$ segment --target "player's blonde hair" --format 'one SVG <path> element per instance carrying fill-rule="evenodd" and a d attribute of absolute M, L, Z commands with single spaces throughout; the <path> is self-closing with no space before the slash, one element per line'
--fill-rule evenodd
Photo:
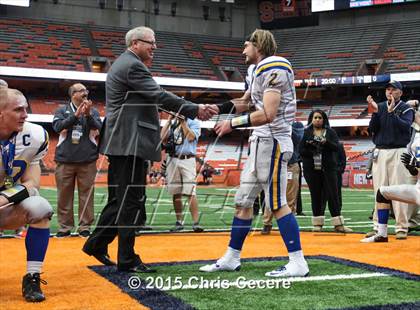
<path fill-rule="evenodd" d="M 0 89 L 0 110 L 2 110 L 6 108 L 8 103 L 14 98 L 19 97 L 21 97 L 26 100 L 25 97 L 22 92 L 16 89 L 6 88 L 7 87 L 3 87 L 1 88 Z"/>
<path fill-rule="evenodd" d="M 275 53 L 277 48 L 277 44 L 273 35 L 270 31 L 260 29 L 256 29 L 250 36 L 249 41 L 253 43 L 256 46 L 260 53 L 261 53 L 266 57 L 273 56 Z"/>

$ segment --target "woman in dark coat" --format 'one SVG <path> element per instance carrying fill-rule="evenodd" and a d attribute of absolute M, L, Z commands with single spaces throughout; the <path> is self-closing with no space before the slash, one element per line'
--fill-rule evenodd
<path fill-rule="evenodd" d="M 323 204 L 323 192 L 328 196 L 330 213 L 332 224 L 337 232 L 352 232 L 350 228 L 344 226 L 344 220 L 341 213 L 338 194 L 337 181 L 337 168 L 338 170 L 337 157 L 338 147 L 339 141 L 336 132 L 330 127 L 327 115 L 323 110 L 313 110 L 308 117 L 308 124 L 304 131 L 304 135 L 299 147 L 303 165 L 304 176 L 308 185 L 310 191 L 313 216 L 312 222 L 314 227 L 313 231 L 320 232 L 325 220 Z"/>

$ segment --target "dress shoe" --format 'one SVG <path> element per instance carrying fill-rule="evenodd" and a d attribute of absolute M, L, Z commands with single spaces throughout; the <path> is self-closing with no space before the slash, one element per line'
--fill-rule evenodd
<path fill-rule="evenodd" d="M 115 266 L 116 264 L 115 262 L 111 260 L 108 254 L 92 254 L 93 258 L 94 257 L 100 262 L 104 265 L 107 266 Z"/>
<path fill-rule="evenodd" d="M 83 238 L 88 238 L 90 235 L 90 231 L 88 230 L 83 230 L 79 232 L 79 236 Z"/>
<path fill-rule="evenodd" d="M 136 265 L 131 267 L 118 267 L 118 271 L 122 272 L 141 273 L 154 273 L 158 270 L 152 268 L 147 265 L 143 263 L 140 263 Z"/>

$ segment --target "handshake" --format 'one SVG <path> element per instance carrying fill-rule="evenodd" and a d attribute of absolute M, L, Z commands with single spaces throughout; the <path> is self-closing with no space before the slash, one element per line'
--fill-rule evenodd
<path fill-rule="evenodd" d="M 212 117 L 219 114 L 219 109 L 217 105 L 213 104 L 200 104 L 199 103 L 198 108 L 197 118 L 203 121 L 207 121 L 208 120 Z"/>

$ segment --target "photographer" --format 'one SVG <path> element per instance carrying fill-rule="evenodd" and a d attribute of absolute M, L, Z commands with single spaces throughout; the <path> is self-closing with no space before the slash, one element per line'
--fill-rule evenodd
<path fill-rule="evenodd" d="M 340 213 L 340 208 L 337 185 L 337 172 L 338 168 L 337 159 L 337 153 L 339 149 L 339 143 L 337 134 L 329 125 L 328 117 L 324 111 L 320 110 L 316 110 L 311 112 L 308 118 L 308 125 L 304 131 L 304 135 L 299 148 L 303 164 L 304 176 L 307 182 L 311 196 L 311 202 L 313 214 L 313 231 L 320 232 L 325 221 L 324 211 L 322 206 L 323 202 L 323 192 L 329 202 L 328 206 L 330 211 L 332 224 L 335 228 L 335 231 L 344 233 L 353 231 L 349 228 L 344 226 L 344 220 Z"/>
<path fill-rule="evenodd" d="M 182 212 L 183 208 L 182 195 L 187 196 L 191 214 L 193 221 L 193 232 L 202 232 L 203 228 L 199 224 L 198 202 L 196 196 L 196 152 L 198 139 L 200 135 L 200 124 L 197 120 L 187 119 L 180 116 L 175 116 L 171 115 L 161 132 L 162 143 L 167 154 L 167 169 L 166 173 L 167 177 L 168 192 L 172 195 L 176 218 L 176 224 L 170 231 L 175 232 L 180 231 L 184 229 Z"/>

